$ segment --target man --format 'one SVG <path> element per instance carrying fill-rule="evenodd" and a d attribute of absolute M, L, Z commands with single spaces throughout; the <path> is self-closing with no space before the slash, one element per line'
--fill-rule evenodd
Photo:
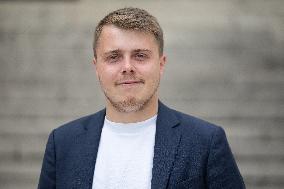
<path fill-rule="evenodd" d="M 105 95 L 106 108 L 101 111 L 66 124 L 52 131 L 48 140 L 38 187 L 40 189 L 143 189 L 180 189 L 184 188 L 241 189 L 245 187 L 222 128 L 185 114 L 178 112 L 167 107 L 158 100 L 158 90 L 160 79 L 162 75 L 166 61 L 166 57 L 163 53 L 163 33 L 156 19 L 144 10 L 133 8 L 124 8 L 112 12 L 99 22 L 95 32 L 94 47 L 94 64 L 96 68 L 96 74 Z"/>

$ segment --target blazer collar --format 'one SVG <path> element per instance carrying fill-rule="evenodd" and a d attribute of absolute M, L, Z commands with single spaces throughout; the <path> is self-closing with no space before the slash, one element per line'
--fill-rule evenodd
<path fill-rule="evenodd" d="M 179 120 L 174 113 L 174 111 L 170 109 L 163 104 L 159 101 L 158 115 L 157 120 L 156 127 L 156 131 L 154 151 L 154 155 L 152 173 L 151 189 L 162 189 L 166 188 L 173 165 L 177 152 L 177 148 L 179 144 L 180 140 L 181 132 L 177 128 L 179 124 Z"/>
<path fill-rule="evenodd" d="M 104 122 L 105 113 L 105 109 L 104 109 L 90 116 L 81 123 L 84 129 L 84 132 L 80 133 L 79 132 L 76 139 L 77 147 L 78 149 L 82 149 L 80 154 L 78 154 L 81 158 L 77 158 L 81 166 L 76 168 L 75 173 L 75 177 L 72 182 L 73 182 L 72 187 L 75 188 L 82 188 L 91 189 L 92 187 L 93 177 L 95 166 L 98 149 L 100 141 L 101 133 Z"/>

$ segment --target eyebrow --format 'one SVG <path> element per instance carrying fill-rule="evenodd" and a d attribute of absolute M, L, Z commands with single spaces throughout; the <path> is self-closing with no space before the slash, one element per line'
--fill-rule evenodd
<path fill-rule="evenodd" d="M 148 49 L 135 49 L 134 51 L 135 53 L 139 52 L 143 52 L 152 53 L 152 51 Z"/>
<path fill-rule="evenodd" d="M 112 54 L 117 54 L 122 51 L 119 49 L 114 49 L 116 50 L 112 50 L 104 53 L 104 57 L 105 56 Z"/>

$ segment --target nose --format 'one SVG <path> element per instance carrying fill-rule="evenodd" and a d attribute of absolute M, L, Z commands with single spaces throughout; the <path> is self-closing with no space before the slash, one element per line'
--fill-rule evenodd
<path fill-rule="evenodd" d="M 130 57 L 125 57 L 125 58 L 122 65 L 122 72 L 123 74 L 130 73 L 134 73 L 135 69 L 134 65 L 133 67 L 133 62 L 132 62 Z"/>

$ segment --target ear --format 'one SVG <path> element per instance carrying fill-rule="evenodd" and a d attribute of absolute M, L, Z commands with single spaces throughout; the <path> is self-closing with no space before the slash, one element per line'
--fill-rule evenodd
<path fill-rule="evenodd" d="M 97 60 L 94 56 L 93 61 L 93 65 L 95 66 L 96 76 L 98 77 L 97 63 Z"/>
<path fill-rule="evenodd" d="M 95 57 L 93 59 L 93 64 L 96 65 L 97 61 Z"/>
<path fill-rule="evenodd" d="M 164 69 L 166 62 L 166 56 L 164 55 L 163 54 L 160 58 L 160 74 L 162 75 L 164 73 Z"/>

